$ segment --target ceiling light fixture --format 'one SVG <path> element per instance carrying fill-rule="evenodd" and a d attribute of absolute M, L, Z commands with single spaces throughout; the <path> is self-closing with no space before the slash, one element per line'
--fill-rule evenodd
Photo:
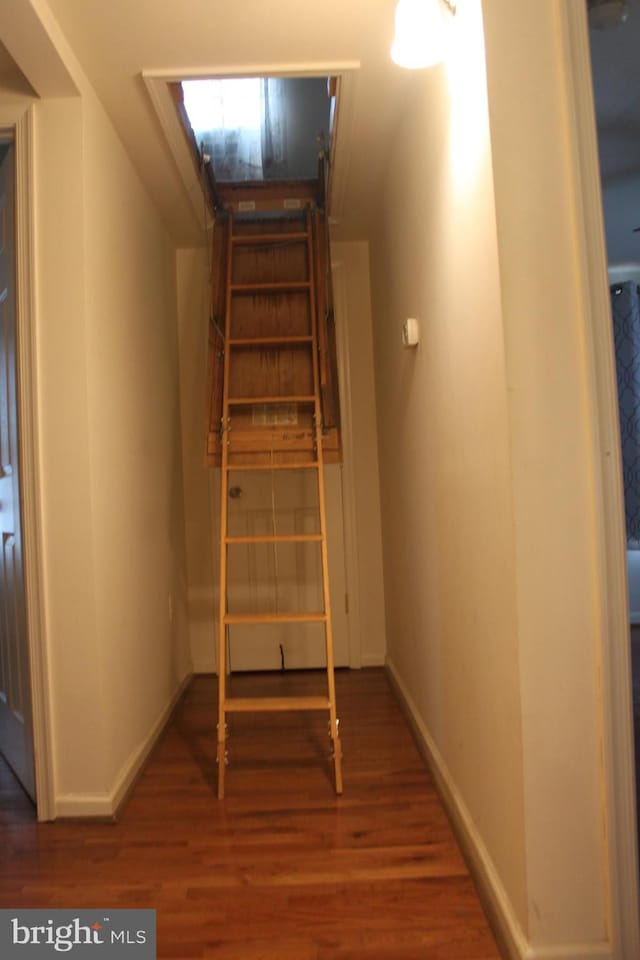
<path fill-rule="evenodd" d="M 410 69 L 419 69 L 429 67 L 442 61 L 446 53 L 447 27 L 445 20 L 445 9 L 455 16 L 456 8 L 456 0 L 398 0 L 395 16 L 395 34 L 391 50 L 391 57 L 397 65 Z"/>

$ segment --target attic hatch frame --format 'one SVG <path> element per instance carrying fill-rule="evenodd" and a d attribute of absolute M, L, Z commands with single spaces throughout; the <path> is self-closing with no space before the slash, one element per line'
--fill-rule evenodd
<path fill-rule="evenodd" d="M 355 77 L 360 67 L 359 61 L 328 61 L 308 63 L 221 66 L 192 69 L 186 68 L 171 70 L 143 70 L 142 77 L 168 142 L 172 156 L 179 170 L 197 222 L 202 230 L 210 230 L 213 220 L 209 204 L 206 213 L 203 201 L 203 190 L 199 159 L 195 157 L 179 115 L 172 87 L 185 81 L 211 79 L 272 78 L 336 78 L 336 97 L 333 129 L 329 151 L 329 176 L 326 199 L 326 210 L 329 223 L 335 224 L 340 221 L 344 205 L 348 156 L 345 150 L 337 151 L 337 143 L 341 141 L 341 131 L 348 128 L 351 118 Z"/>

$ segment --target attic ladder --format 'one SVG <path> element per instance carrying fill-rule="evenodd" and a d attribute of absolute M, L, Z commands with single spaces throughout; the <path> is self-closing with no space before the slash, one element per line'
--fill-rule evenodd
<path fill-rule="evenodd" d="M 336 794 L 342 794 L 341 747 L 336 706 L 333 639 L 329 587 L 326 510 L 323 470 L 323 432 L 321 402 L 321 384 L 318 356 L 318 322 L 316 309 L 313 219 L 307 207 L 303 231 L 292 233 L 244 233 L 234 230 L 235 220 L 233 210 L 228 211 L 226 250 L 224 357 L 221 432 L 221 469 L 218 664 L 217 787 L 218 799 L 224 798 L 227 755 L 228 718 L 229 714 L 278 711 L 326 711 L 328 715 Z M 322 696 L 291 696 L 239 698 L 228 695 L 227 638 L 232 625 L 322 623 L 324 628 L 327 694 Z M 305 541 L 319 543 L 321 557 L 323 609 L 295 612 L 240 614 L 229 612 L 228 581 L 228 548 L 237 543 L 280 543 Z M 314 471 L 317 480 L 320 533 L 239 537 L 229 535 L 228 506 L 230 472 L 287 469 Z M 277 351 L 292 349 L 310 351 L 314 393 L 292 395 L 246 396 L 230 395 L 235 354 L 249 348 Z M 259 455 L 243 461 L 233 456 L 232 443 L 242 441 L 242 416 L 258 404 L 273 409 L 290 403 L 313 412 L 313 426 L 309 452 L 302 460 L 300 453 L 280 452 L 278 460 Z M 307 335 L 231 336 L 234 298 L 282 294 L 288 291 L 308 297 L 310 330 Z M 274 282 L 234 282 L 234 254 L 240 247 L 269 248 L 285 243 L 305 245 L 306 277 Z"/>

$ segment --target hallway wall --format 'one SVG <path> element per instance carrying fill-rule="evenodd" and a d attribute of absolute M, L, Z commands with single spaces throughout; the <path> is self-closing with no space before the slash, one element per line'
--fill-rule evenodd
<path fill-rule="evenodd" d="M 59 99 L 44 97 L 35 105 L 35 204 L 38 394 L 46 631 L 51 678 L 52 731 L 55 803 L 57 815 L 109 815 L 119 802 L 191 666 L 186 623 L 186 591 L 178 388 L 175 265 L 173 245 L 108 119 L 62 37 L 52 29 L 56 48 L 78 87 L 78 95 Z"/>
<path fill-rule="evenodd" d="M 371 245 L 377 395 L 389 664 L 423 727 L 429 744 L 486 852 L 521 927 L 527 929 L 523 762 L 507 394 L 496 229 L 479 6 L 476 2 L 458 11 L 457 32 L 465 31 L 467 42 L 448 66 L 415 74 L 411 93 L 391 147 L 378 224 Z M 409 316 L 418 318 L 422 337 L 417 349 L 404 348 L 401 339 L 402 321 Z"/>
<path fill-rule="evenodd" d="M 217 566 L 215 562 L 215 548 L 219 509 L 219 471 L 205 468 L 207 400 L 206 395 L 209 307 L 209 258 L 205 249 L 180 249 L 176 253 L 177 275 L 181 421 L 183 442 L 184 504 L 188 578 L 188 613 L 191 653 L 194 670 L 198 673 L 212 672 L 217 666 L 214 589 L 217 578 Z"/>
<path fill-rule="evenodd" d="M 487 53 L 487 77 L 509 403 L 512 491 L 515 525 L 520 677 L 521 683 L 531 942 L 539 949 L 550 943 L 566 943 L 567 955 L 579 958 L 599 949 L 606 955 L 611 937 L 606 843 L 616 843 L 605 835 L 603 752 L 602 682 L 604 581 L 599 575 L 601 505 L 598 501 L 601 474 L 594 447 L 597 432 L 588 312 L 584 307 L 579 252 L 582 241 L 576 207 L 577 187 L 572 159 L 569 53 L 563 43 L 565 10 L 557 0 L 514 0 L 505 11 L 483 2 Z"/>
<path fill-rule="evenodd" d="M 372 244 L 372 274 L 389 663 L 469 845 L 512 956 L 576 958 L 609 956 L 598 734 L 597 664 L 598 618 L 593 575 L 594 512 L 588 486 L 593 467 L 587 436 L 586 369 L 571 233 L 571 186 L 568 182 L 557 26 L 553 0 L 533 5 L 524 0 L 505 8 L 484 4 L 491 66 L 488 89 L 483 50 L 483 13 L 479 0 L 459 5 L 448 64 L 417 75 L 391 148 L 379 219 Z M 418 317 L 423 338 L 415 351 L 402 349 L 400 325 L 406 316 Z"/>

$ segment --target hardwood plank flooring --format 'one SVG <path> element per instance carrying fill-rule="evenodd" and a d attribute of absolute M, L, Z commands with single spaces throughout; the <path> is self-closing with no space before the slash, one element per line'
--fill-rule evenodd
<path fill-rule="evenodd" d="M 235 715 L 232 724 L 226 799 L 221 803 L 214 798 L 215 678 L 195 677 L 151 758 L 118 824 L 67 821 L 36 825 L 27 800 L 0 772 L 0 907 L 153 907 L 157 910 L 158 958 L 237 960 L 498 960 L 500 955 L 445 814 L 382 670 L 337 672 L 337 692 L 344 756 L 344 795 L 337 799 L 332 786 L 326 717 L 313 714 Z M 322 694 L 323 674 L 234 676 L 233 696 L 280 696 L 287 690 L 298 695 Z"/>

